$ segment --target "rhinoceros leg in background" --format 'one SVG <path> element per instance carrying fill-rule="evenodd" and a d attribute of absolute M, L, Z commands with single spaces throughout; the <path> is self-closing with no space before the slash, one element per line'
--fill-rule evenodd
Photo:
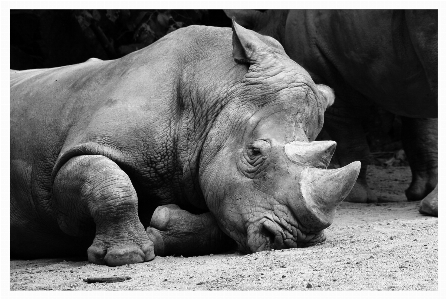
<path fill-rule="evenodd" d="M 366 115 L 357 110 L 335 104 L 327 110 L 324 127 L 332 139 L 338 143 L 336 154 L 339 160 L 340 166 L 344 166 L 354 161 L 361 160 L 361 170 L 356 183 L 346 200 L 352 202 L 376 202 L 377 198 L 368 187 L 366 178 L 369 150 L 361 122 Z M 437 119 L 418 119 L 402 117 L 403 125 L 403 146 L 408 158 L 412 173 L 412 181 L 410 186 L 406 191 L 406 196 L 409 201 L 420 200 L 424 198 L 436 187 L 438 179 L 438 123 Z M 431 206 L 435 207 L 437 203 L 429 203 L 437 200 L 436 192 L 433 192 L 431 196 L 425 200 L 424 207 Z M 367 111 L 363 106 L 360 110 Z"/>
<path fill-rule="evenodd" d="M 438 217 L 438 185 L 437 185 L 434 190 L 427 195 L 421 202 L 419 210 L 420 213 Z"/>
<path fill-rule="evenodd" d="M 359 160 L 361 163 L 361 169 L 357 180 L 353 188 L 344 201 L 365 203 L 368 202 L 377 202 L 377 197 L 369 188 L 366 180 L 369 151 L 368 145 L 362 125 L 362 121 L 368 110 L 363 107 L 356 110 L 349 107 L 341 106 L 336 103 L 326 111 L 324 127 L 332 139 L 337 142 L 336 156 L 341 167 Z"/>
<path fill-rule="evenodd" d="M 85 155 L 72 158 L 59 170 L 54 182 L 53 197 L 53 207 L 57 214 L 57 220 L 60 227 L 66 234 L 79 237 L 85 235 L 96 227 L 95 237 L 93 242 L 87 251 L 89 261 L 98 264 L 105 264 L 112 266 L 148 261 L 155 258 L 153 244 L 148 237 L 138 217 L 138 201 L 136 193 L 130 179 L 125 172 L 120 169 L 118 165 L 104 156 L 96 155 Z"/>
<path fill-rule="evenodd" d="M 409 188 L 405 191 L 407 199 L 410 201 L 422 200 L 424 198 L 436 188 L 438 181 L 438 119 L 432 118 L 423 118 L 418 119 L 402 117 L 403 131 L 402 136 L 403 146 L 409 162 L 412 174 L 412 181 Z M 430 196 L 431 200 L 435 197 Z"/>
<path fill-rule="evenodd" d="M 154 244 L 155 256 L 183 255 L 186 256 L 201 255 L 224 252 L 236 248 L 235 242 L 221 231 L 217 224 L 214 216 L 210 213 L 205 213 L 196 215 L 180 208 L 175 203 L 157 207 L 151 219 L 150 225 L 147 229 L 147 234 Z"/>

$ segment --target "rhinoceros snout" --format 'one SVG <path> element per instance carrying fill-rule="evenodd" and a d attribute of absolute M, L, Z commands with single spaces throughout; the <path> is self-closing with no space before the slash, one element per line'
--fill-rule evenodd
<path fill-rule="evenodd" d="M 247 252 L 256 252 L 273 249 L 276 250 L 291 248 L 306 247 L 325 241 L 325 236 L 323 231 L 307 232 L 301 231 L 297 226 L 293 229 L 273 220 L 267 216 L 261 224 L 259 229 L 258 234 L 253 234 L 253 236 L 248 237 L 248 246 L 247 250 L 241 250 Z"/>
<path fill-rule="evenodd" d="M 283 189 L 294 190 L 287 193 L 277 192 L 279 199 L 286 198 L 289 213 L 274 216 L 266 215 L 257 223 L 257 228 L 248 229 L 248 238 L 247 251 L 254 252 L 265 250 L 304 247 L 324 241 L 323 230 L 331 225 L 337 207 L 347 196 L 353 187 L 359 174 L 361 163 L 357 161 L 338 169 L 326 169 L 334 153 L 336 146 L 334 141 L 299 142 L 295 141 L 285 145 L 285 153 L 295 166 L 287 169 L 292 169 L 296 172 L 293 181 L 287 181 L 294 186 L 287 186 Z"/>
<path fill-rule="evenodd" d="M 336 146 L 336 142 L 332 141 L 319 141 L 307 142 L 295 141 L 285 144 L 285 152 L 288 158 L 300 169 L 301 173 L 299 182 L 301 199 L 303 204 L 298 205 L 302 210 L 296 212 L 301 215 L 301 221 L 310 228 L 324 228 L 329 226 L 333 219 L 333 215 L 336 208 L 346 197 L 352 188 L 359 174 L 361 163 L 357 161 L 338 169 L 328 170 L 327 168 L 334 153 Z"/>
<path fill-rule="evenodd" d="M 305 168 L 302 173 L 302 177 L 300 183 L 300 191 L 305 209 L 301 212 L 306 215 L 307 222 L 306 226 L 317 228 L 317 227 L 324 228 L 328 227 L 332 222 L 336 208 L 347 196 L 353 187 L 359 174 L 361 165 L 360 161 L 355 161 L 341 168 L 333 169 Z"/>

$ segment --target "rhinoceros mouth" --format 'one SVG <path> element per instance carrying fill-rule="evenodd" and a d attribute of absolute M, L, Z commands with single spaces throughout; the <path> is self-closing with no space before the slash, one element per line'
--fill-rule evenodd
<path fill-rule="evenodd" d="M 266 236 L 269 241 L 269 242 L 271 249 L 281 249 L 285 248 L 285 240 L 288 240 L 287 235 L 289 235 L 289 233 L 286 228 L 283 227 L 283 225 L 280 225 L 274 221 L 266 217 L 265 221 L 262 223 L 260 232 Z"/>
<path fill-rule="evenodd" d="M 299 248 L 311 246 L 325 241 L 325 237 L 323 231 L 311 232 L 306 232 L 306 230 L 298 224 L 294 225 L 282 223 L 279 219 L 275 220 L 274 217 L 269 216 L 265 216 L 258 223 L 256 228 L 248 231 L 247 246 L 240 251 L 249 253 L 267 250 L 277 250 L 291 248 Z"/>
<path fill-rule="evenodd" d="M 307 232 L 304 228 L 299 225 L 290 229 L 288 228 L 280 222 L 275 222 L 270 220 L 266 220 L 262 225 L 267 234 L 269 234 L 271 247 L 273 249 L 297 248 L 310 246 L 325 240 L 322 231 L 312 232 Z"/>

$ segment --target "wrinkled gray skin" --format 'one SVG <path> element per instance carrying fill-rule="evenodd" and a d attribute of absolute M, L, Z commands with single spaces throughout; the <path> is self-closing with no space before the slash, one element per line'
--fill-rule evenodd
<path fill-rule="evenodd" d="M 105 61 L 93 59 L 81 64 L 57 68 L 11 72 L 11 256 L 21 258 L 65 256 L 87 253 L 89 262 L 113 266 L 152 260 L 155 255 L 180 254 L 200 254 L 225 250 L 236 244 L 241 252 L 249 252 L 279 248 L 308 246 L 324 240 L 323 229 L 331 224 L 336 207 L 349 193 L 359 172 L 360 163 L 356 162 L 339 170 L 326 170 L 335 146 L 335 142 L 313 142 L 322 127 L 324 109 L 335 100 L 331 88 L 315 84 L 307 72 L 287 56 L 278 41 L 247 30 L 234 23 L 234 29 L 193 26 L 175 31 L 148 47 L 117 60 Z"/>
<path fill-rule="evenodd" d="M 370 105 L 378 105 L 386 110 L 403 117 L 403 146 L 408 158 L 412 172 L 412 181 L 405 194 L 408 200 L 423 200 L 419 212 L 438 216 L 437 200 L 438 160 L 438 10 L 394 11 L 388 10 L 270 10 L 261 12 L 253 10 L 227 10 L 226 14 L 247 28 L 275 38 L 283 45 L 286 53 L 308 71 L 316 83 L 326 84 L 335 90 L 336 98 L 335 104 L 326 111 L 324 128 L 338 145 L 336 154 L 342 166 L 359 159 L 362 166 L 358 181 L 346 200 L 354 202 L 376 202 L 377 198 L 367 185 L 366 174 L 369 150 L 361 123 L 367 116 Z"/>

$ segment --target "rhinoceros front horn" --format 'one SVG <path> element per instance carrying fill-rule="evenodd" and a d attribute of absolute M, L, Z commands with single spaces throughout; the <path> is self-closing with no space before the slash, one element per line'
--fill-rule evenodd
<path fill-rule="evenodd" d="M 301 192 L 307 212 L 308 212 L 303 220 L 307 226 L 314 228 L 318 228 L 322 229 L 327 227 L 332 223 L 336 207 L 347 197 L 354 185 L 359 174 L 361 163 L 358 160 L 338 169 L 321 169 L 308 167 L 303 170 L 300 185 Z"/>

